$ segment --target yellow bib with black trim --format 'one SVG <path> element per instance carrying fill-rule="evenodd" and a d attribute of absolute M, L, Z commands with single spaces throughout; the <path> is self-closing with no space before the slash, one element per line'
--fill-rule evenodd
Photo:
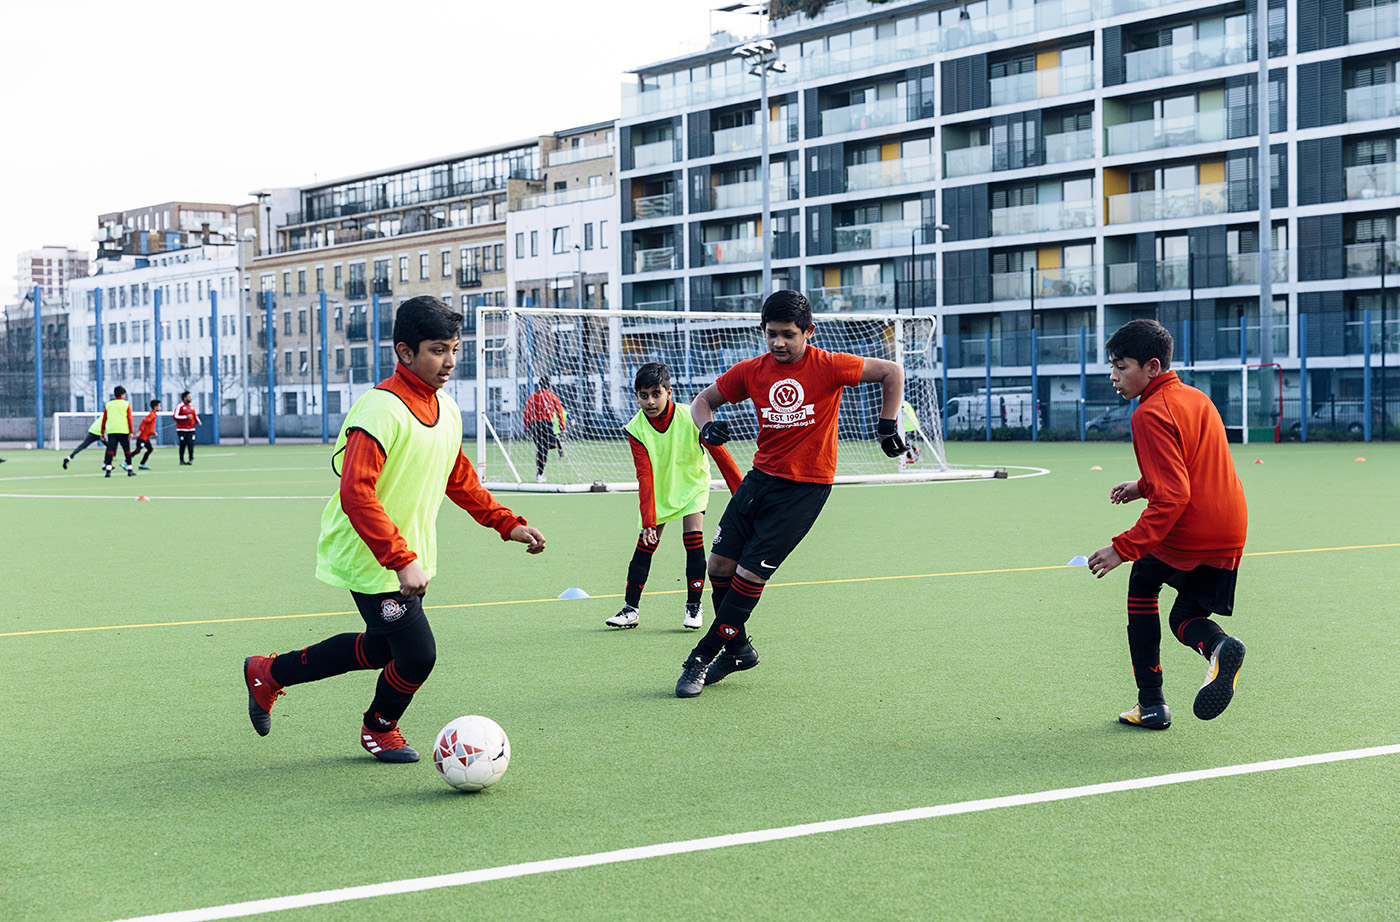
<path fill-rule="evenodd" d="M 665 524 L 679 519 L 689 512 L 704 510 L 710 487 L 710 468 L 708 456 L 699 441 L 699 432 L 691 418 L 688 406 L 677 403 L 667 430 L 659 433 L 640 411 L 625 426 L 626 431 L 641 443 L 649 455 L 654 483 L 657 524 Z"/>

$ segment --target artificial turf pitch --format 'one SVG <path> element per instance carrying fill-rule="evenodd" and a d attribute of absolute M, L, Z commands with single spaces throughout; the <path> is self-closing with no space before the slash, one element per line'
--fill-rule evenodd
<path fill-rule="evenodd" d="M 635 540 L 636 495 L 503 496 L 549 538 L 542 557 L 501 541 L 448 502 L 440 515 L 440 570 L 425 599 L 438 641 L 438 666 L 402 722 L 409 741 L 426 754 L 438 728 L 462 713 L 491 715 L 510 733 L 515 757 L 503 781 L 480 796 L 449 791 L 430 765 L 379 765 L 356 742 L 374 676 L 362 672 L 288 690 L 264 740 L 249 727 L 240 667 L 246 654 L 287 651 L 361 624 L 347 596 L 312 577 L 319 513 L 334 486 L 324 446 L 202 447 L 193 468 L 158 450 L 153 472 L 102 479 L 91 451 L 63 474 L 57 452 L 7 452 L 0 487 L 7 562 L 0 631 L 10 711 L 0 763 L 0 917 L 17 920 L 113 920 L 878 813 L 1399 743 L 1400 635 L 1396 630 L 1400 448 L 1376 443 L 1236 446 L 1252 520 L 1231 630 L 1249 645 L 1234 704 L 1210 724 L 1190 716 L 1205 661 L 1164 637 L 1165 687 L 1177 723 L 1165 733 L 1120 727 L 1115 716 L 1135 702 L 1124 631 L 1127 566 L 1100 580 L 1063 562 L 1103 545 L 1142 509 L 1109 505 L 1108 487 L 1136 475 L 1129 444 L 953 444 L 953 462 L 1046 468 L 1049 474 L 991 482 L 836 488 L 816 527 L 769 585 L 750 625 L 763 664 L 683 702 L 671 692 L 695 633 L 682 631 L 683 554 L 678 532 L 663 537 L 636 631 L 609 631 Z M 630 919 L 1383 919 L 1400 917 L 1400 812 L 1395 807 L 1400 755 L 1386 756 L 1056 801 L 246 916 L 288 922 L 377 918 Z M 711 534 L 725 499 L 716 494 L 706 524 Z M 575 585 L 594 599 L 553 601 Z"/>

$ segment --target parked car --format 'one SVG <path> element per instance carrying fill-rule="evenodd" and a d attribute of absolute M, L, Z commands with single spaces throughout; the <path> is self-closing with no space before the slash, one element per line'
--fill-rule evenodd
<path fill-rule="evenodd" d="M 1358 400 L 1337 400 L 1326 402 L 1315 409 L 1308 418 L 1309 430 L 1318 430 L 1345 431 L 1353 433 L 1362 432 L 1364 428 L 1363 403 Z M 1383 413 L 1381 404 L 1373 403 L 1371 424 L 1374 431 L 1394 425 L 1394 417 Z M 1295 422 L 1290 427 L 1292 432 L 1298 432 L 1302 429 L 1300 423 Z"/>
<path fill-rule="evenodd" d="M 1093 432 L 1122 431 L 1128 429 L 1133 408 L 1132 402 L 1125 401 L 1112 407 L 1105 412 L 1091 419 L 1086 422 L 1086 431 Z"/>

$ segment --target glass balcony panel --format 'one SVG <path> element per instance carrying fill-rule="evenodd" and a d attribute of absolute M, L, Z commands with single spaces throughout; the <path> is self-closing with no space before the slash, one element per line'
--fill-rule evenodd
<path fill-rule="evenodd" d="M 989 362 L 993 365 L 1001 365 L 1001 335 L 994 334 L 991 338 L 989 355 L 985 334 L 962 335 L 959 339 L 959 347 L 960 363 L 955 367 L 983 367 Z M 968 399 L 984 399 L 976 396 Z M 993 402 L 994 408 L 996 402 L 994 397 Z"/>
<path fill-rule="evenodd" d="M 1211 183 L 1183 189 L 1146 191 L 1109 196 L 1109 224 L 1129 223 L 1223 213 L 1228 210 L 1226 183 Z"/>
<path fill-rule="evenodd" d="M 1027 300 L 1031 289 L 1030 280 L 1031 272 L 994 273 L 991 277 L 991 285 L 992 301 Z"/>
<path fill-rule="evenodd" d="M 834 248 L 836 252 L 847 252 L 872 249 L 885 249 L 895 247 L 907 247 L 915 237 L 921 236 L 923 225 L 915 220 L 902 222 L 888 222 L 838 227 L 834 229 Z"/>
<path fill-rule="evenodd" d="M 1247 62 L 1248 56 L 1247 42 L 1243 37 L 1226 35 L 1132 52 L 1125 55 L 1125 72 L 1127 82 L 1131 82 L 1192 73 L 1203 70 Z"/>
<path fill-rule="evenodd" d="M 992 170 L 992 150 L 990 145 L 970 147 L 947 151 L 944 155 L 945 163 L 945 177 L 957 177 L 989 172 Z"/>
<path fill-rule="evenodd" d="M 822 136 L 827 136 L 873 128 L 899 124 L 907 121 L 907 104 L 903 98 L 892 98 L 843 108 L 829 109 L 821 112 L 822 128 Z"/>
<path fill-rule="evenodd" d="M 611 185 L 597 185 L 558 190 L 522 196 L 519 200 L 515 210 L 520 211 L 543 207 L 575 203 L 608 197 L 615 192 Z"/>
<path fill-rule="evenodd" d="M 1226 138 L 1225 110 L 1214 110 L 1189 117 L 1140 121 L 1110 126 L 1107 130 L 1107 154 L 1112 155 L 1204 143 L 1220 142 Z"/>
<path fill-rule="evenodd" d="M 634 151 L 634 167 L 641 168 L 663 165 L 674 162 L 674 145 L 671 139 L 635 146 Z"/>
<path fill-rule="evenodd" d="M 674 209 L 675 197 L 673 193 L 665 193 L 657 195 L 642 197 L 633 200 L 633 215 L 636 220 L 673 216 L 677 213 Z"/>
<path fill-rule="evenodd" d="M 546 165 L 551 166 L 557 166 L 580 162 L 585 160 L 612 157 L 614 153 L 614 146 L 610 143 L 600 143 L 574 147 L 559 148 L 546 154 Z"/>
<path fill-rule="evenodd" d="M 1227 277 L 1229 285 L 1259 285 L 1259 253 L 1230 254 L 1227 258 Z M 1270 252 L 1270 258 L 1272 269 L 1272 282 L 1284 282 L 1288 281 L 1289 257 L 1288 252 Z"/>
<path fill-rule="evenodd" d="M 1052 269 L 1040 269 L 1035 272 L 1035 296 L 1037 300 L 1052 298 L 1089 296 L 1097 293 L 1098 266 L 1069 266 Z"/>
<path fill-rule="evenodd" d="M 674 270 L 679 268 L 676 249 L 672 246 L 639 250 L 635 253 L 635 272 L 643 272 L 665 270 Z"/>
<path fill-rule="evenodd" d="M 1190 267 L 1188 258 L 1161 259 L 1156 265 L 1156 285 L 1158 291 L 1167 291 L 1190 289 Z"/>
<path fill-rule="evenodd" d="M 1386 83 L 1370 86 L 1356 87 L 1345 91 L 1346 117 L 1348 122 L 1388 118 L 1400 115 L 1400 83 Z"/>
<path fill-rule="evenodd" d="M 1070 67 L 1054 67 L 990 80 L 990 105 L 997 106 L 1068 94 L 1092 89 L 1094 85 L 1094 73 L 1091 65 L 1078 65 Z"/>
<path fill-rule="evenodd" d="M 936 159 L 930 156 L 888 160 L 849 166 L 846 171 L 846 191 L 860 191 L 878 188 L 933 181 L 936 170 Z"/>
<path fill-rule="evenodd" d="M 743 293 L 730 295 L 719 295 L 714 297 L 713 302 L 715 311 L 732 312 L 755 313 L 760 312 L 762 304 L 762 296 L 757 293 Z"/>
<path fill-rule="evenodd" d="M 1092 202 L 1075 203 L 1049 203 L 1009 207 L 991 210 L 991 235 L 998 236 L 1092 227 L 1095 223 L 1095 208 Z"/>
<path fill-rule="evenodd" d="M 1045 156 L 1047 164 L 1070 162 L 1075 160 L 1090 159 L 1094 157 L 1094 133 L 1091 129 L 1044 136 Z"/>
<path fill-rule="evenodd" d="M 814 312 L 885 311 L 894 305 L 894 283 L 880 283 L 882 284 L 821 288 L 807 291 Z"/>
<path fill-rule="evenodd" d="M 1036 360 L 1039 364 L 1079 364 L 1081 360 L 1081 344 L 1080 335 L 1077 331 L 1072 333 L 1062 333 L 1048 334 L 1042 331 L 1037 335 Z M 1091 328 L 1086 337 L 1088 348 L 1093 351 L 1096 342 L 1094 332 Z M 1091 354 L 1088 358 L 1092 362 L 1095 357 Z"/>
<path fill-rule="evenodd" d="M 1347 12 L 1347 41 L 1353 43 L 1395 38 L 1400 35 L 1400 3 L 1382 4 L 1371 8 L 1351 10 Z"/>
<path fill-rule="evenodd" d="M 762 256 L 763 237 L 748 237 L 709 242 L 704 245 L 704 265 L 716 265 L 760 261 Z"/>
<path fill-rule="evenodd" d="M 1352 200 L 1390 196 L 1400 194 L 1400 164 L 1392 163 L 1378 163 L 1347 168 L 1346 175 L 1347 199 Z"/>
<path fill-rule="evenodd" d="M 1380 275 L 1382 266 L 1381 259 L 1383 249 L 1385 256 L 1385 271 L 1388 276 L 1394 273 L 1400 272 L 1400 242 L 1390 241 L 1383 244 L 1379 242 L 1370 242 L 1345 246 L 1345 277 L 1376 277 Z"/>
<path fill-rule="evenodd" d="M 1107 282 L 1109 294 L 1133 293 L 1138 290 L 1138 263 L 1128 263 L 1112 264 L 1107 267 Z"/>
<path fill-rule="evenodd" d="M 739 152 L 760 149 L 762 141 L 759 123 L 753 123 L 713 132 L 713 153 L 720 154 Z M 770 121 L 769 145 L 785 143 L 789 140 L 787 123 L 783 121 Z"/>
<path fill-rule="evenodd" d="M 677 309 L 674 299 L 668 298 L 667 299 L 642 302 L 634 302 L 633 309 L 640 311 L 672 311 Z"/>
<path fill-rule="evenodd" d="M 713 187 L 713 201 L 715 209 L 737 208 L 744 207 L 755 208 L 761 206 L 762 187 L 757 179 L 749 182 L 732 183 Z M 771 179 L 769 189 L 770 203 L 782 202 L 796 197 L 797 177 Z"/>

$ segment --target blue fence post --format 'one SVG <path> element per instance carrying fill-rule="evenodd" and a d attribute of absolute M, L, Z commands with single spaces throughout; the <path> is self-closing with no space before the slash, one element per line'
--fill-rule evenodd
<path fill-rule="evenodd" d="M 1189 318 L 1183 321 L 1183 339 L 1182 364 L 1187 367 L 1191 366 L 1192 360 L 1192 322 Z"/>
<path fill-rule="evenodd" d="M 324 289 L 319 296 L 318 322 L 319 328 L 319 357 L 321 377 L 321 439 L 323 444 L 329 443 L 328 386 L 327 357 L 328 347 L 326 325 L 327 298 Z"/>
<path fill-rule="evenodd" d="M 42 345 L 42 287 L 35 285 L 32 290 L 32 297 L 34 305 L 34 343 L 36 443 L 39 450 L 44 448 L 43 356 Z M 55 440 L 59 434 L 55 431 Z"/>
<path fill-rule="evenodd" d="M 162 298 L 162 288 L 158 285 L 153 288 L 153 327 L 155 336 L 154 351 L 155 374 L 154 379 L 155 399 L 164 400 L 163 387 L 162 352 L 163 331 L 161 318 Z"/>
<path fill-rule="evenodd" d="M 212 389 L 211 393 L 212 411 L 212 444 L 220 444 L 221 391 L 220 366 L 217 293 L 211 289 L 209 295 L 211 304 L 210 325 L 211 353 L 211 371 Z"/>
<path fill-rule="evenodd" d="M 991 442 L 992 437 L 992 406 L 991 383 L 992 376 L 991 371 L 992 366 L 991 355 L 991 333 L 990 328 L 985 334 L 985 357 L 986 361 L 985 378 L 985 408 L 986 412 L 985 425 L 985 441 Z"/>
<path fill-rule="evenodd" d="M 372 299 L 372 332 L 367 338 L 371 344 L 372 359 L 371 360 L 372 378 L 370 382 L 371 387 L 376 386 L 381 380 L 379 337 L 380 297 L 378 293 L 374 293 Z"/>
<path fill-rule="evenodd" d="M 947 334 L 945 329 L 943 333 L 942 370 L 941 368 L 942 388 L 941 415 L 942 419 L 942 435 L 945 443 L 948 437 L 947 405 L 949 400 L 948 383 L 948 361 Z"/>
<path fill-rule="evenodd" d="M 104 333 L 102 317 L 102 302 L 103 290 L 99 287 L 93 290 L 95 313 L 95 376 L 96 400 L 98 409 L 103 406 L 104 380 L 104 362 L 103 351 Z"/>
<path fill-rule="evenodd" d="M 1081 325 L 1080 332 L 1080 376 L 1079 417 L 1080 441 L 1087 441 L 1086 416 L 1087 388 L 1087 329 Z"/>
<path fill-rule="evenodd" d="M 1039 396 L 1038 381 L 1037 330 L 1032 328 L 1030 332 L 1031 361 L 1032 417 L 1031 432 L 1033 441 L 1038 441 Z"/>
<path fill-rule="evenodd" d="M 1240 321 L 1239 346 L 1240 348 L 1240 365 L 1247 365 L 1247 317 L 1241 314 Z M 1244 404 L 1244 396 L 1242 393 L 1241 398 L 1243 408 Z M 1246 424 L 1243 419 L 1243 409 L 1242 411 L 1242 426 Z"/>
<path fill-rule="evenodd" d="M 1372 411 L 1371 402 L 1372 398 L 1371 375 L 1371 311 L 1367 308 L 1363 313 L 1363 397 L 1362 401 L 1363 425 L 1363 440 L 1369 443 L 1372 439 Z"/>
<path fill-rule="evenodd" d="M 275 331 L 273 311 L 273 300 L 271 291 L 264 291 L 265 331 L 266 397 L 267 432 L 269 445 L 275 444 L 275 346 L 274 339 Z"/>
<path fill-rule="evenodd" d="M 1310 412 L 1310 404 L 1308 394 L 1307 350 L 1307 322 L 1305 314 L 1299 313 L 1298 318 L 1299 327 L 1298 340 L 1300 359 L 1299 373 L 1300 401 L 1300 440 L 1306 444 L 1308 436 L 1308 424 Z"/>

